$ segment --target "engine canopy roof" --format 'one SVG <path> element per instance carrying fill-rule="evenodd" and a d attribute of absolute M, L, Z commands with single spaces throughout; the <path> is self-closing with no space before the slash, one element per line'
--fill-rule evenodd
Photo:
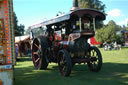
<path fill-rule="evenodd" d="M 69 13 L 64 15 L 58 16 L 55 17 L 55 18 L 41 22 L 41 23 L 31 26 L 31 29 L 36 28 L 43 26 L 46 26 L 59 23 L 70 20 L 73 15 L 77 15 L 78 17 L 82 17 L 83 15 L 88 14 L 92 16 L 92 17 L 97 19 L 100 20 L 105 20 L 106 18 L 105 14 L 101 12 L 94 9 L 77 9 L 79 10 L 72 11 Z"/>

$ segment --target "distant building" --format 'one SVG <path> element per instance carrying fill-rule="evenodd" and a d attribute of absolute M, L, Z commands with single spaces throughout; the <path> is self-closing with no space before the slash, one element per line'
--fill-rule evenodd
<path fill-rule="evenodd" d="M 124 43 L 125 46 L 128 46 L 128 30 L 125 30 L 121 31 L 121 32 Z"/>

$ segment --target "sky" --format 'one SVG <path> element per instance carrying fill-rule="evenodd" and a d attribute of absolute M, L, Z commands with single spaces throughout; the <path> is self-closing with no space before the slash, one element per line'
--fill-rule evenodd
<path fill-rule="evenodd" d="M 29 28 L 28 27 L 40 22 L 44 21 L 48 19 L 54 18 L 59 11 L 66 13 L 68 13 L 71 8 L 72 8 L 72 4 L 73 0 L 13 0 L 14 10 L 17 16 L 19 22 L 17 23 L 19 24 L 23 24 L 25 25 L 25 29 Z M 99 0 L 102 1 L 106 6 L 105 11 L 107 14 L 106 20 L 104 22 L 106 25 L 110 20 L 114 20 L 117 24 L 122 26 L 123 25 L 127 25 L 128 23 L 128 0 Z"/>

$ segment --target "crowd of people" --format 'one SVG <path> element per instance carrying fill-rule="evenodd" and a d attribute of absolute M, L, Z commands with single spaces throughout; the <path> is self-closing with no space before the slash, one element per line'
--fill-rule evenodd
<path fill-rule="evenodd" d="M 121 50 L 121 45 L 119 44 L 117 44 L 117 42 L 110 43 L 110 44 L 105 42 L 104 44 L 103 42 L 103 48 L 104 52 L 106 50 Z"/>

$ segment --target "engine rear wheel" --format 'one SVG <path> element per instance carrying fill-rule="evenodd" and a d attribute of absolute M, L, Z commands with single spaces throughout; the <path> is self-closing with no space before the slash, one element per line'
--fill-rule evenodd
<path fill-rule="evenodd" d="M 88 57 L 90 61 L 88 62 L 87 63 L 90 70 L 96 72 L 100 71 L 100 70 L 102 66 L 102 56 L 98 48 L 93 46 L 94 47 L 90 47 L 88 55 Z"/>
<path fill-rule="evenodd" d="M 69 53 L 64 49 L 63 49 L 59 51 L 58 56 L 58 62 L 59 68 L 61 75 L 66 77 L 70 75 L 71 71 L 72 65 L 71 59 Z"/>
<path fill-rule="evenodd" d="M 47 60 L 46 62 L 46 57 L 44 56 L 47 56 L 43 53 L 45 53 L 46 45 L 44 48 L 44 44 L 47 45 L 45 44 L 47 43 L 43 42 L 43 38 L 41 37 L 37 37 L 39 38 L 35 38 L 33 42 L 32 49 L 32 58 L 34 66 L 36 69 L 41 69 L 39 70 L 44 69 L 46 69 L 48 65 Z"/>

